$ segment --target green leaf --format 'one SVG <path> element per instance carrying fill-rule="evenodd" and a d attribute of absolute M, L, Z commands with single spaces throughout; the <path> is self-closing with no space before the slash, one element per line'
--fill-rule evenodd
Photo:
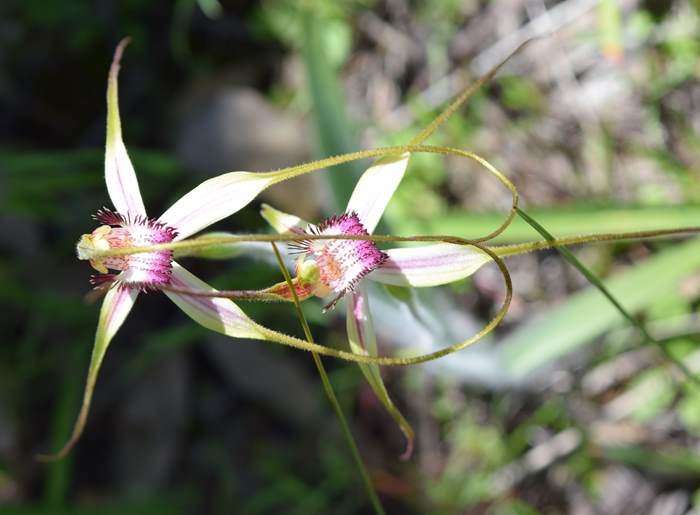
<path fill-rule="evenodd" d="M 301 14 L 302 20 L 302 51 L 309 91 L 313 104 L 313 115 L 317 131 L 320 154 L 324 156 L 336 155 L 351 152 L 357 147 L 354 135 L 344 109 L 345 103 L 341 89 L 335 77 L 336 72 L 331 62 L 326 49 L 328 25 L 310 9 L 303 9 Z M 334 203 L 334 211 L 339 211 L 344 207 L 353 190 L 362 168 L 358 163 L 348 163 L 338 166 L 336 170 L 328 176 L 333 193 Z"/>
<path fill-rule="evenodd" d="M 619 462 L 651 472 L 665 476 L 678 477 L 690 477 L 695 478 L 700 477 L 700 459 L 686 448 L 670 447 L 657 450 L 648 449 L 638 446 L 631 446 L 615 445 L 603 447 L 603 453 L 606 459 Z"/>
<path fill-rule="evenodd" d="M 683 426 L 690 432 L 696 435 L 700 435 L 700 390 L 694 389 L 687 392 L 683 398 L 680 401 L 677 408 L 679 418 Z"/>
<path fill-rule="evenodd" d="M 516 378 L 522 378 L 539 368 L 592 341 L 623 322 L 624 318 L 595 287 L 592 286 L 572 296 L 566 302 L 550 311 L 545 316 L 532 321 L 514 332 L 503 340 L 500 349 L 506 370 Z M 700 239 L 694 239 L 663 251 L 643 262 L 607 281 L 607 288 L 631 312 L 642 311 L 663 297 L 676 294 L 682 279 L 695 271 L 700 265 Z"/>

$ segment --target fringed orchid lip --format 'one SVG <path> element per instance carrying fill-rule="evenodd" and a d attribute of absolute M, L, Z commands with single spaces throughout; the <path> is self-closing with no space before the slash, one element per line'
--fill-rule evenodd
<path fill-rule="evenodd" d="M 94 269 L 103 274 L 92 276 L 91 283 L 97 287 L 111 282 L 124 287 L 145 291 L 158 288 L 158 286 L 169 284 L 172 272 L 173 255 L 171 251 L 148 252 L 119 256 L 100 256 L 100 251 L 137 246 L 144 246 L 172 242 L 178 234 L 175 229 L 161 222 L 139 215 L 134 216 L 126 215 L 103 208 L 92 217 L 103 224 L 91 233 L 82 236 L 77 245 L 78 259 L 89 260 Z M 110 274 L 107 270 L 115 270 L 118 274 Z"/>
<path fill-rule="evenodd" d="M 353 291 L 361 279 L 384 263 L 388 257 L 386 253 L 378 249 L 374 242 L 366 240 L 328 239 L 324 240 L 304 240 L 293 246 L 297 252 L 303 253 L 313 261 L 318 267 L 320 285 L 316 293 L 323 296 L 333 292 L 338 294 L 329 304 L 325 306 L 324 310 L 332 309 L 339 300 L 348 292 Z M 355 211 L 339 215 L 332 216 L 317 225 L 309 224 L 305 231 L 299 231 L 304 234 L 329 236 L 336 235 L 350 235 L 361 236 L 369 234 Z"/>

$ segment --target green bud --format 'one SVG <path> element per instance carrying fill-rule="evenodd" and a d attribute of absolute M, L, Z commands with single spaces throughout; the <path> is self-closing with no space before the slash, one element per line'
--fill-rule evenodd
<path fill-rule="evenodd" d="M 302 261 L 297 267 L 297 276 L 302 283 L 309 284 L 317 284 L 320 280 L 320 274 L 319 267 L 315 260 L 311 259 Z"/>

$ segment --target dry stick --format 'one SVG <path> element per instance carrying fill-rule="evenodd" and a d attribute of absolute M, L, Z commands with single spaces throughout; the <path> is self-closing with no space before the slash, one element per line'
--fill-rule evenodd
<path fill-rule="evenodd" d="M 361 457 L 355 441 L 341 407 L 338 401 L 321 359 L 318 353 L 312 352 L 313 358 L 323 384 L 324 390 L 338 418 L 344 435 L 350 448 L 353 458 L 358 468 L 372 505 L 375 511 L 379 515 L 386 515 Z M 275 243 L 271 242 L 272 247 L 285 279 L 292 293 L 296 311 L 304 331 L 305 336 L 309 343 L 315 343 L 308 323 L 304 315 L 291 277 L 285 265 L 281 255 Z"/>

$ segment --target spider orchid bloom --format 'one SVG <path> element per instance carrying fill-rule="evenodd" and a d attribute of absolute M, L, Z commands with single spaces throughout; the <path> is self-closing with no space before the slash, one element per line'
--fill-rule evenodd
<path fill-rule="evenodd" d="M 410 153 L 397 156 L 387 156 L 376 161 L 360 178 L 350 198 L 345 213 L 331 217 L 317 225 L 310 224 L 295 216 L 264 205 L 261 214 L 278 233 L 297 233 L 301 239 L 289 247 L 300 255 L 296 263 L 295 288 L 301 300 L 314 295 L 322 297 L 335 295 L 323 310 L 332 309 L 342 297 L 347 296 L 346 320 L 349 345 L 354 353 L 377 356 L 377 345 L 367 292 L 362 282 L 366 279 L 389 285 L 417 287 L 437 286 L 459 280 L 472 274 L 492 258 L 475 247 L 444 243 L 433 244 L 409 248 L 396 248 L 382 251 L 370 240 L 330 239 L 304 240 L 303 235 L 369 235 L 374 231 L 387 205 L 403 177 L 410 157 Z M 374 391 L 405 434 L 408 443 L 403 458 L 410 456 L 413 443 L 413 431 L 391 400 L 381 378 L 378 365 L 359 363 L 360 368 Z M 283 283 L 279 285 L 279 292 L 283 294 L 286 287 Z"/>
<path fill-rule="evenodd" d="M 342 239 L 304 239 L 303 235 L 343 235 L 360 236 L 372 234 L 405 172 L 411 154 L 407 153 L 400 156 L 390 156 L 380 159 L 363 174 L 356 186 L 344 214 L 331 216 L 319 224 L 311 224 L 294 215 L 282 212 L 264 204 L 260 213 L 277 232 L 299 234 L 300 240 L 289 245 L 292 251 L 300 255 L 296 263 L 295 286 L 301 299 L 305 299 L 313 295 L 324 297 L 331 294 L 335 295 L 323 310 L 332 309 L 341 298 L 350 293 L 348 311 L 356 300 L 363 296 L 361 282 L 364 278 L 388 285 L 411 287 L 429 287 L 447 284 L 468 277 L 492 258 L 475 247 L 446 243 L 431 244 L 408 248 L 397 248 L 381 251 L 373 241 Z"/>
<path fill-rule="evenodd" d="M 213 291 L 212 287 L 197 278 L 173 260 L 172 251 L 146 252 L 126 255 L 106 256 L 101 253 L 109 250 L 171 242 L 181 240 L 230 215 L 244 207 L 261 191 L 272 184 L 294 176 L 294 172 L 285 171 L 262 173 L 232 172 L 207 180 L 182 197 L 157 219 L 149 218 L 144 206 L 135 172 L 122 140 L 118 101 L 117 80 L 121 57 L 128 40 L 124 39 L 117 47 L 109 73 L 107 95 L 107 127 L 105 161 L 105 176 L 107 189 L 115 211 L 105 208 L 98 211 L 94 217 L 101 225 L 89 234 L 83 235 L 77 245 L 78 258 L 89 262 L 99 274 L 92 277 L 91 284 L 107 290 L 101 308 L 82 406 L 71 437 L 58 454 L 41 457 L 46 460 L 63 457 L 79 439 L 86 421 L 98 372 L 109 343 L 131 310 L 140 292 L 162 289 L 167 296 L 190 317 L 206 327 L 234 337 L 265 339 L 256 328 L 260 328 L 231 301 L 223 298 L 211 298 L 181 295 L 166 288 L 205 291 Z"/>

